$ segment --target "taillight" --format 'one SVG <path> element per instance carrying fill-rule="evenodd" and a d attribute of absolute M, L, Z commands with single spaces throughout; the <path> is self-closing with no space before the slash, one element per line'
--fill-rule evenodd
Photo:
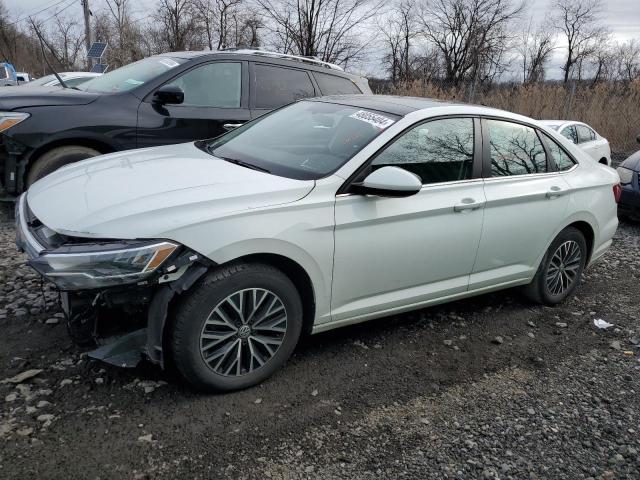
<path fill-rule="evenodd" d="M 622 188 L 620 184 L 616 184 L 614 185 L 613 186 L 613 190 L 614 198 L 616 203 L 619 203 L 622 192 Z"/>

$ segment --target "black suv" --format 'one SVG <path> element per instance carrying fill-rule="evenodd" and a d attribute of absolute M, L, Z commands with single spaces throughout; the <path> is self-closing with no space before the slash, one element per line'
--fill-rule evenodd
<path fill-rule="evenodd" d="M 271 110 L 305 97 L 336 94 L 371 93 L 367 80 L 344 72 L 340 67 L 310 58 L 279 54 L 257 50 L 237 50 L 233 51 L 179 52 L 153 56 L 123 67 L 91 80 L 75 88 L 43 87 L 34 88 L 6 87 L 0 93 L 0 171 L 2 182 L 0 197 L 12 198 L 37 180 L 63 165 L 100 154 L 129 149 L 177 143 L 215 137 Z"/>

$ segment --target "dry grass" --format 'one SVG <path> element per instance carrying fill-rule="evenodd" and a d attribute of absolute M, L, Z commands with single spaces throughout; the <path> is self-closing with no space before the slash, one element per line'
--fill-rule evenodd
<path fill-rule="evenodd" d="M 639 149 L 635 139 L 640 132 L 640 79 L 629 85 L 600 84 L 594 87 L 578 86 L 574 91 L 561 85 L 543 85 L 498 87 L 486 92 L 477 92 L 473 103 L 494 107 L 522 114 L 537 119 L 568 119 L 581 121 L 590 125 L 609 141 L 613 152 L 620 153 L 632 152 Z M 394 89 L 388 93 L 462 101 L 468 101 L 468 87 L 458 88 L 442 88 L 433 84 L 416 81 L 404 87 Z"/>

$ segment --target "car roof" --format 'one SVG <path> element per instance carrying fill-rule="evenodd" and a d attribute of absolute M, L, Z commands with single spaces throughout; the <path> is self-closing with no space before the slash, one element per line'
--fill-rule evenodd
<path fill-rule="evenodd" d="M 350 78 L 358 78 L 360 76 L 345 72 L 339 65 L 323 61 L 315 57 L 311 57 L 278 53 L 270 51 L 254 49 L 245 49 L 239 48 L 237 49 L 169 52 L 155 55 L 159 57 L 170 57 L 190 60 L 205 57 L 217 58 L 224 57 L 238 58 L 250 60 L 257 60 L 270 63 L 295 65 L 297 67 Z"/>
<path fill-rule="evenodd" d="M 360 108 L 376 110 L 396 115 L 403 116 L 415 111 L 431 108 L 447 106 L 458 106 L 466 104 L 445 101 L 431 98 L 387 95 L 372 95 L 351 94 L 347 95 L 334 95 L 315 98 L 307 100 L 341 104 Z"/>

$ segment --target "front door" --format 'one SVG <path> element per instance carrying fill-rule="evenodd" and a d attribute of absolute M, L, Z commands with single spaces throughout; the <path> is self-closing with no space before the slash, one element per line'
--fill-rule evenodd
<path fill-rule="evenodd" d="M 469 276 L 474 263 L 482 228 L 484 197 L 482 180 L 479 176 L 480 151 L 475 146 L 479 138 L 479 125 L 471 118 L 445 118 L 430 121 L 413 127 L 396 139 L 374 158 L 362 175 L 387 165 L 397 166 L 417 174 L 422 180 L 424 186 L 418 194 L 404 198 L 386 198 L 353 194 L 337 195 L 335 209 L 335 248 L 332 296 L 332 316 L 334 321 L 378 316 L 382 313 L 407 309 L 435 298 L 458 294 L 467 290 Z"/>
<path fill-rule="evenodd" d="M 142 147 L 171 144 L 215 137 L 249 120 L 248 95 L 243 93 L 243 67 L 246 71 L 246 63 L 240 62 L 212 62 L 194 67 L 168 83 L 180 87 L 184 93 L 184 103 L 175 105 L 155 103 L 152 94 L 141 103 L 138 112 L 137 146 Z"/>

